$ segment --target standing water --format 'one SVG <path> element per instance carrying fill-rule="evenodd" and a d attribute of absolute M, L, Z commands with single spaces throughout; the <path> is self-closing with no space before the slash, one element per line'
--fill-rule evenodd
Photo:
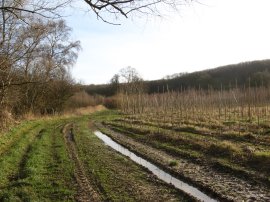
<path fill-rule="evenodd" d="M 107 145 L 124 155 L 129 157 L 132 160 L 138 164 L 141 165 L 149 170 L 160 179 L 166 182 L 167 183 L 174 185 L 176 188 L 181 190 L 185 192 L 199 200 L 204 201 L 210 202 L 211 201 L 218 201 L 208 196 L 196 188 L 174 177 L 168 173 L 165 172 L 153 164 L 146 160 L 138 156 L 124 147 L 112 140 L 111 138 L 104 134 L 99 131 L 95 131 L 94 134 L 99 138 Z"/>

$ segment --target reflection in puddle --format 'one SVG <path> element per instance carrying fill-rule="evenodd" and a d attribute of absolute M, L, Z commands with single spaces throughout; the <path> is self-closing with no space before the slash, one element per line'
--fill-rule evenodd
<path fill-rule="evenodd" d="M 99 131 L 94 131 L 95 135 L 99 138 L 107 145 L 124 155 L 127 156 L 135 162 L 145 167 L 149 170 L 160 179 L 168 183 L 173 185 L 177 188 L 185 192 L 199 200 L 204 201 L 218 201 L 216 200 L 211 198 L 194 187 L 176 178 L 169 174 L 169 173 L 165 172 L 153 164 L 135 154 L 122 146 L 111 139 L 111 138 L 104 134 Z"/>

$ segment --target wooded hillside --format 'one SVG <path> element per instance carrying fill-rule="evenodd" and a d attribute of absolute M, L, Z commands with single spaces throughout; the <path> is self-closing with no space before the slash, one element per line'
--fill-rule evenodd
<path fill-rule="evenodd" d="M 268 86 L 270 83 L 270 60 L 259 60 L 261 61 L 242 62 L 244 63 L 234 64 L 196 72 L 184 74 L 178 74 L 179 76 L 169 79 L 164 79 L 149 81 L 144 82 L 147 93 L 154 93 L 170 91 L 179 91 L 190 88 L 200 89 L 198 88 L 206 89 L 210 88 L 217 89 L 228 89 L 234 87 L 245 87 Z M 102 85 L 90 85 L 85 87 L 87 92 L 90 94 L 98 94 L 106 96 L 112 96 L 116 91 L 112 85 L 106 84 Z"/>

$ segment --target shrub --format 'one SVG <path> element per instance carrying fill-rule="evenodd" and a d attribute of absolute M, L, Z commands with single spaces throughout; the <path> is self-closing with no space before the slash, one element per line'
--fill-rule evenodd
<path fill-rule="evenodd" d="M 103 104 L 106 108 L 111 109 L 116 109 L 117 107 L 117 102 L 115 98 L 105 98 Z"/>

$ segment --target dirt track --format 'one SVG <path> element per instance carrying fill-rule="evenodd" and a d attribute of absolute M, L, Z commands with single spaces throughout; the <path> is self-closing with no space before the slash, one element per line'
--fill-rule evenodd
<path fill-rule="evenodd" d="M 96 124 L 98 128 L 104 129 L 108 132 L 107 134 L 120 144 L 124 145 L 131 150 L 143 156 L 149 160 L 158 164 L 164 168 L 167 168 L 168 170 L 176 175 L 180 176 L 188 181 L 217 196 L 223 201 L 270 201 L 270 193 L 268 188 L 258 183 L 254 184 L 246 180 L 233 177 L 229 173 L 218 172 L 207 165 L 198 164 L 185 159 L 181 159 L 178 157 L 169 155 L 162 151 L 140 142 L 138 142 L 129 137 L 114 131 L 100 124 Z M 176 160 L 180 163 L 172 169 L 168 167 L 170 161 Z"/>
<path fill-rule="evenodd" d="M 77 201 L 84 202 L 88 201 L 95 202 L 102 201 L 100 196 L 99 195 L 93 188 L 88 178 L 87 177 L 86 172 L 82 163 L 78 156 L 76 145 L 74 138 L 74 134 L 72 132 L 72 124 L 68 124 L 64 127 L 63 131 L 66 147 L 67 145 L 68 152 L 70 157 L 74 163 L 74 175 L 76 179 L 78 188 L 78 190 L 76 198 Z"/>

